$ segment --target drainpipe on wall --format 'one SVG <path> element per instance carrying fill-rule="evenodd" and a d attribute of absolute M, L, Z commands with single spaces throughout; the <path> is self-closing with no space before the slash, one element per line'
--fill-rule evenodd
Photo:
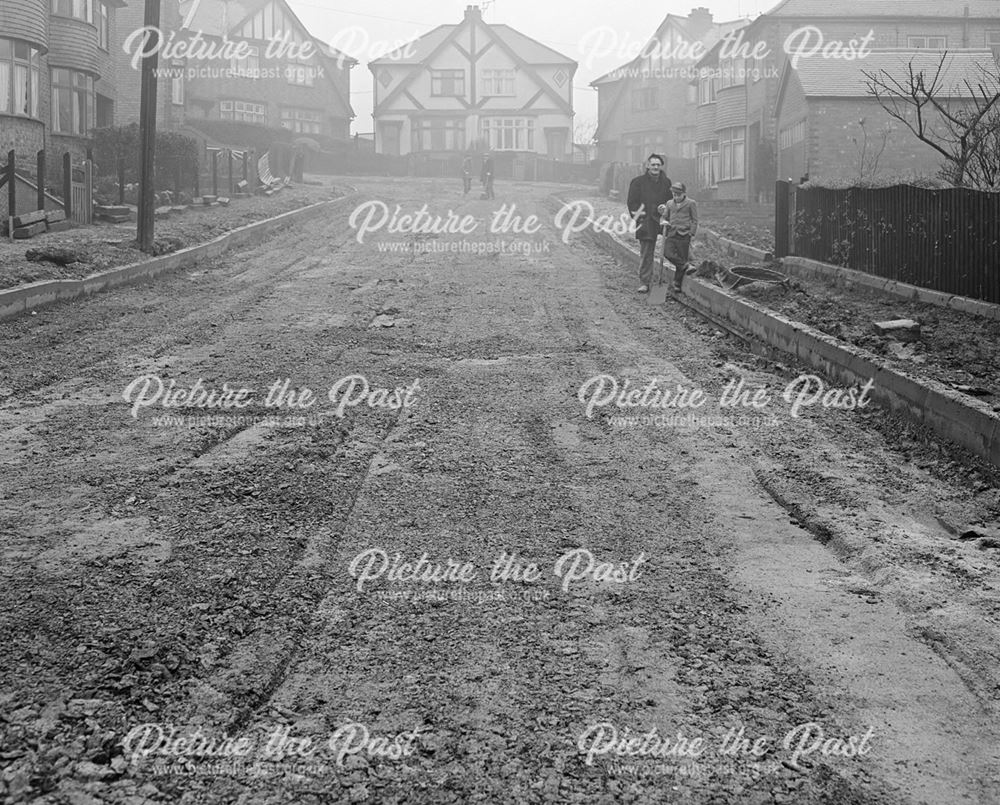
<path fill-rule="evenodd" d="M 963 15 L 963 31 L 962 48 L 969 48 L 969 6 L 965 4 Z"/>

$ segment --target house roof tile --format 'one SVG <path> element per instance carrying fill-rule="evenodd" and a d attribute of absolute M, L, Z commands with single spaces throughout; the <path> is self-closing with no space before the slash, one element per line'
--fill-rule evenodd
<path fill-rule="evenodd" d="M 966 80 L 974 87 L 984 82 L 984 67 L 996 75 L 997 65 L 992 51 L 983 49 L 946 51 L 925 49 L 886 49 L 871 51 L 867 57 L 857 60 L 806 58 L 799 60 L 797 67 L 792 68 L 789 61 L 785 69 L 794 69 L 807 97 L 865 97 L 869 95 L 865 73 L 877 73 L 884 71 L 902 81 L 909 75 L 909 64 L 913 65 L 914 73 L 923 72 L 926 82 L 930 80 L 941 66 L 938 83 L 945 97 L 969 97 Z"/>
<path fill-rule="evenodd" d="M 439 26 L 395 50 L 369 62 L 369 67 L 391 64 L 418 64 L 427 59 L 442 42 L 458 28 L 460 24 L 450 24 Z M 488 24 L 489 29 L 529 64 L 540 64 L 555 63 L 575 65 L 575 61 L 505 24 Z M 401 55 L 405 51 L 409 51 L 404 59 Z"/>
<path fill-rule="evenodd" d="M 890 3 L 883 0 L 782 0 L 767 12 L 765 16 L 792 17 L 885 17 L 895 18 L 912 16 L 935 17 L 962 17 L 967 5 L 971 18 L 994 18 L 1000 20 L 1000 5 L 994 0 L 894 0 Z"/>

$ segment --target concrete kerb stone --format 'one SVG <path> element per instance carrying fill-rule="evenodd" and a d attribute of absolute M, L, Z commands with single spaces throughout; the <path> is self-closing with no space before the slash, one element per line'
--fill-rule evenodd
<path fill-rule="evenodd" d="M 910 417 L 925 424 L 945 439 L 958 444 L 1000 467 L 1000 419 L 977 400 L 969 400 L 934 380 L 916 380 L 885 365 L 874 355 L 837 340 L 803 324 L 787 319 L 746 300 L 740 299 L 722 289 L 695 281 L 685 284 L 683 293 L 715 315 L 725 319 L 841 382 L 856 383 L 874 382 L 871 396 L 877 403 L 895 411 L 903 411 Z M 607 232 L 594 233 L 599 243 L 628 262 L 637 262 L 638 253 Z"/>
<path fill-rule="evenodd" d="M 191 265 L 205 259 L 218 257 L 234 246 L 252 245 L 262 240 L 275 229 L 310 218 L 333 206 L 343 203 L 355 195 L 356 191 L 339 198 L 321 202 L 268 219 L 246 225 L 206 243 L 200 244 L 169 254 L 88 276 L 80 280 L 58 280 L 33 283 L 0 292 L 0 321 L 12 318 L 21 313 L 116 287 L 148 280 L 162 273 Z"/>
<path fill-rule="evenodd" d="M 742 260 L 765 261 L 772 259 L 773 253 L 746 245 L 722 236 L 710 229 L 699 227 L 696 239 L 700 238 L 727 250 L 727 253 Z"/>

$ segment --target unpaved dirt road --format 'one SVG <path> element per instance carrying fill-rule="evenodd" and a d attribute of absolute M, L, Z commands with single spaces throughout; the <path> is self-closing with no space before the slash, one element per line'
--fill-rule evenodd
<path fill-rule="evenodd" d="M 366 180 L 324 221 L 290 229 L 257 248 L 160 279 L 0 325 L 0 428 L 2 432 L 0 679 L 0 793 L 7 802 L 286 802 L 987 803 L 1000 801 L 997 553 L 987 540 L 959 540 L 949 531 L 978 519 L 988 529 L 999 501 L 991 482 L 970 490 L 908 463 L 899 423 L 879 411 L 806 408 L 795 417 L 780 393 L 801 371 L 761 360 L 675 303 L 652 309 L 633 293 L 635 272 L 601 254 L 584 232 L 561 241 L 552 186 L 501 185 L 495 201 L 464 199 L 454 181 Z M 358 204 L 375 201 L 403 214 L 472 215 L 477 231 L 431 237 L 379 230 L 359 241 L 348 220 Z M 591 406 L 589 394 L 612 383 L 701 391 L 711 402 L 699 411 Z M 769 395 L 766 407 L 736 409 L 737 421 L 662 419 L 675 414 L 718 417 L 721 391 L 735 378 Z M 542 223 L 536 234 L 488 233 L 494 212 L 510 202 Z M 171 408 L 199 388 L 245 408 Z"/>

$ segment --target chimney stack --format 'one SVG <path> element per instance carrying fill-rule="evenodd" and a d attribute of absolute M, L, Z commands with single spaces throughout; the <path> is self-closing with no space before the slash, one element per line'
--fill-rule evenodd
<path fill-rule="evenodd" d="M 713 25 L 713 16 L 711 11 L 705 7 L 698 7 L 691 10 L 688 16 L 688 28 L 692 36 L 697 40 L 702 39 L 711 29 Z"/>
<path fill-rule="evenodd" d="M 467 5 L 465 12 L 465 19 L 482 20 L 481 11 L 479 6 L 473 5 Z"/>

